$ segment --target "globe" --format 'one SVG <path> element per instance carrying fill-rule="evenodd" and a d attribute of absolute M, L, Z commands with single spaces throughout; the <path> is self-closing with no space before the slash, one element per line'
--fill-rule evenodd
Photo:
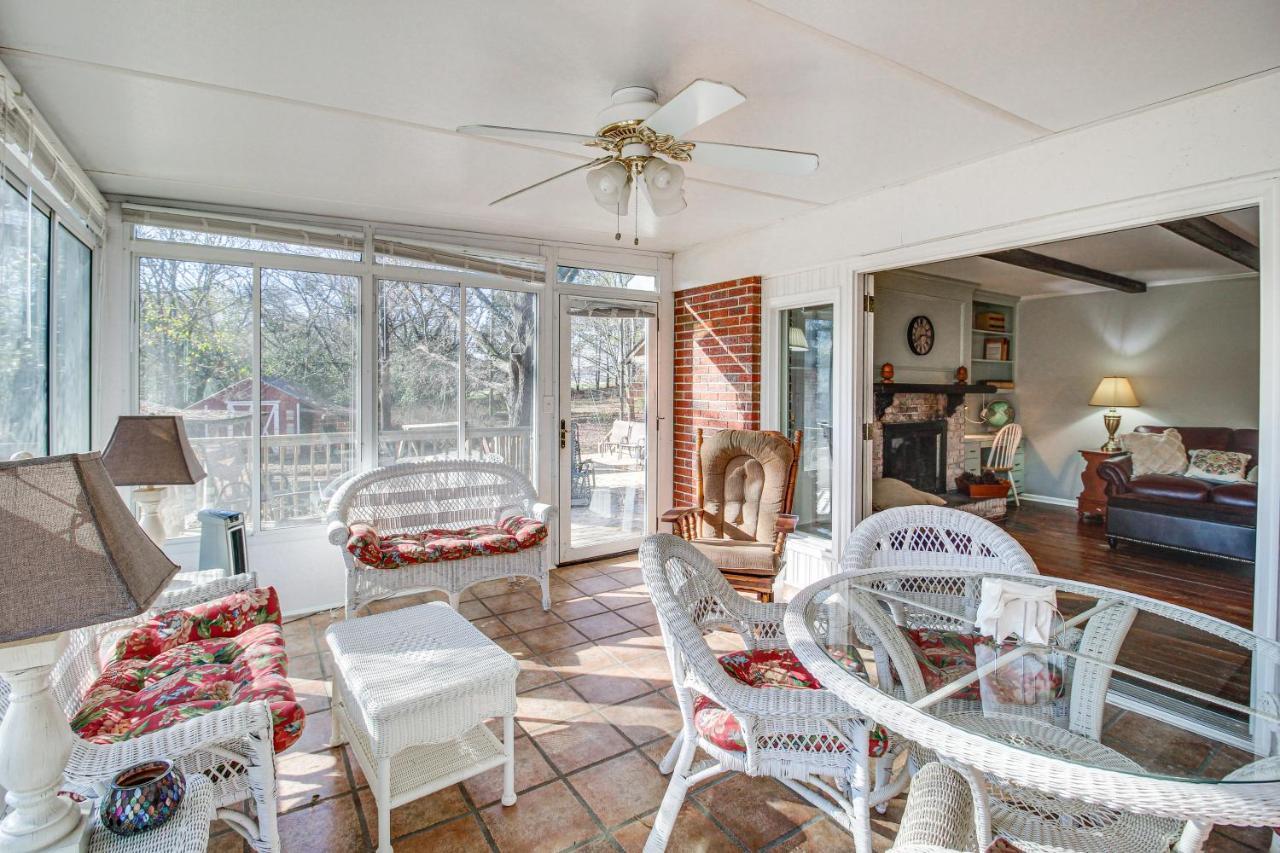
<path fill-rule="evenodd" d="M 1015 417 L 1015 410 L 1007 400 L 995 400 L 988 404 L 980 413 L 980 417 L 987 423 L 996 428 L 1000 428 L 1014 421 Z"/>

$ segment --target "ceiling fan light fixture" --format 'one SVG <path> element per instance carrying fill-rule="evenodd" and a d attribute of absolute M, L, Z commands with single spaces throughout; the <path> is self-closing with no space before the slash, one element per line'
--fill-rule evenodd
<path fill-rule="evenodd" d="M 649 160 L 643 168 L 644 192 L 651 208 L 656 215 L 663 216 L 674 214 L 684 210 L 686 206 L 683 191 L 684 170 L 677 165 L 655 157 Z"/>
<path fill-rule="evenodd" d="M 630 175 L 626 167 L 620 162 L 614 161 L 587 172 L 587 185 L 598 205 L 606 210 L 624 215 L 630 194 Z"/>

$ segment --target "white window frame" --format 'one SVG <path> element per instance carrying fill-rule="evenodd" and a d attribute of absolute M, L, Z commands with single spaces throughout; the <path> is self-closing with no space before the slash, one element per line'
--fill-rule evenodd
<path fill-rule="evenodd" d="M 136 413 L 138 404 L 138 258 L 148 257 L 249 266 L 255 271 L 255 300 L 262 268 L 359 276 L 361 280 L 358 303 L 357 382 L 355 410 L 358 471 L 377 467 L 376 373 L 377 343 L 377 279 L 455 286 L 503 289 L 537 294 L 538 349 L 535 388 L 534 446 L 530 455 L 533 483 L 544 500 L 555 503 L 558 485 L 555 421 L 558 392 L 558 336 L 545 330 L 558 328 L 556 309 L 560 293 L 599 297 L 609 294 L 658 304 L 658 360 L 655 376 L 670 375 L 673 348 L 672 265 L 671 254 L 627 249 L 602 249 L 571 244 L 309 215 L 244 210 L 233 206 L 189 204 L 171 200 L 112 198 L 108 241 L 120 249 L 110 267 L 113 280 L 108 287 L 128 305 L 128 321 L 106 303 L 94 314 L 95 326 L 123 321 L 129 336 L 103 355 L 103 373 L 124 375 L 95 405 L 94 424 L 110 424 L 118 414 Z M 131 224 L 120 222 L 121 204 L 168 208 L 180 213 L 238 216 L 268 222 L 363 230 L 362 260 L 358 262 L 299 255 L 134 238 Z M 543 257 L 546 276 L 539 282 L 524 282 L 478 272 L 375 263 L 374 237 L 438 243 Z M 655 291 L 564 285 L 556 280 L 557 263 L 655 276 Z M 292 541 L 323 522 L 262 530 L 252 525 L 250 540 Z M 656 415 L 660 436 L 670 422 L 672 399 L 670 382 L 660 383 Z M 666 506 L 672 500 L 669 479 L 659 477 L 654 506 Z M 670 470 L 671 452 L 659 438 L 659 453 L 652 463 L 660 470 Z M 173 544 L 194 543 L 197 534 L 184 533 L 169 540 Z M 260 426 L 255 419 L 254 465 L 260 457 Z M 253 519 L 258 519 L 260 487 L 254 489 Z M 258 375 L 258 332 L 254 331 L 254 371 Z M 252 474 L 257 485 L 260 470 Z"/>

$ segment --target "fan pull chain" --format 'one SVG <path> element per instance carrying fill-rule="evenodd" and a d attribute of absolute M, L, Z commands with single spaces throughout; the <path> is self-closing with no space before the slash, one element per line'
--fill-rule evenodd
<path fill-rule="evenodd" d="M 638 222 L 639 192 L 635 181 L 633 181 L 633 189 L 635 197 L 635 211 L 634 234 L 634 238 L 633 245 L 638 246 Z"/>
<path fill-rule="evenodd" d="M 616 226 L 615 240 L 620 242 L 621 237 L 620 228 L 620 218 L 621 196 L 620 196 L 615 204 Z"/>

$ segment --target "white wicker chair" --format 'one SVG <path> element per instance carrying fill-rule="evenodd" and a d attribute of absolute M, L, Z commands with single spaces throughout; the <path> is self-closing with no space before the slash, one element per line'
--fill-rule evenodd
<path fill-rule="evenodd" d="M 64 789 L 86 797 L 100 797 L 116 773 L 147 760 L 164 759 L 172 761 L 187 775 L 203 774 L 213 785 L 218 817 L 223 819 L 256 850 L 266 853 L 280 849 L 277 825 L 277 795 L 271 714 L 266 700 L 231 706 L 155 732 L 111 744 L 99 744 L 75 738 L 65 774 Z M 184 607 L 257 586 L 256 576 L 250 572 L 169 594 L 162 594 L 146 615 L 67 632 L 68 646 L 51 672 L 51 687 L 56 700 L 69 719 L 78 711 L 84 692 L 101 672 L 100 650 L 104 641 L 160 612 Z M 0 719 L 8 707 L 8 685 L 0 680 Z M 231 807 L 250 800 L 254 807 L 249 815 Z"/>
<path fill-rule="evenodd" d="M 914 776 L 895 842 L 889 853 L 962 853 L 975 850 L 977 843 L 973 820 L 973 808 L 971 792 L 968 784 L 957 772 L 937 762 L 930 762 Z"/>
<path fill-rule="evenodd" d="M 462 592 L 472 585 L 489 580 L 527 576 L 540 582 L 543 610 L 550 609 L 549 574 L 556 555 L 556 509 L 538 501 L 534 488 L 524 475 L 503 463 L 454 460 L 399 463 L 357 475 L 342 485 L 330 501 L 328 540 L 341 550 L 346 568 L 346 617 L 352 617 L 359 608 L 377 600 L 411 592 L 438 590 L 446 592 L 455 611 Z M 390 570 L 369 567 L 354 558 L 346 548 L 352 523 L 370 524 L 382 535 L 495 523 L 514 514 L 524 514 L 546 524 L 549 536 L 539 545 L 512 553 L 469 557 L 465 559 L 412 565 Z"/>
<path fill-rule="evenodd" d="M 893 797 L 906 785 L 905 773 L 892 785 L 873 791 L 868 753 L 871 724 L 828 691 L 748 686 L 728 676 L 702 635 L 708 630 L 726 625 L 739 633 L 748 649 L 787 649 L 781 626 L 786 605 L 753 603 L 734 591 L 714 565 L 685 540 L 667 533 L 648 536 L 639 551 L 645 581 L 657 612 L 684 727 L 659 767 L 672 777 L 644 849 L 650 853 L 665 849 L 687 790 L 705 779 L 730 771 L 773 776 L 853 833 L 857 853 L 872 853 L 869 808 Z M 706 696 L 730 712 L 741 726 L 747 751 L 726 750 L 700 736 L 694 724 L 693 707 L 696 693 Z M 691 768 L 694 752 L 699 747 L 714 758 L 709 765 Z M 821 738 L 825 747 L 803 749 L 797 741 Z M 896 754 L 890 753 L 878 761 L 891 764 Z"/>

